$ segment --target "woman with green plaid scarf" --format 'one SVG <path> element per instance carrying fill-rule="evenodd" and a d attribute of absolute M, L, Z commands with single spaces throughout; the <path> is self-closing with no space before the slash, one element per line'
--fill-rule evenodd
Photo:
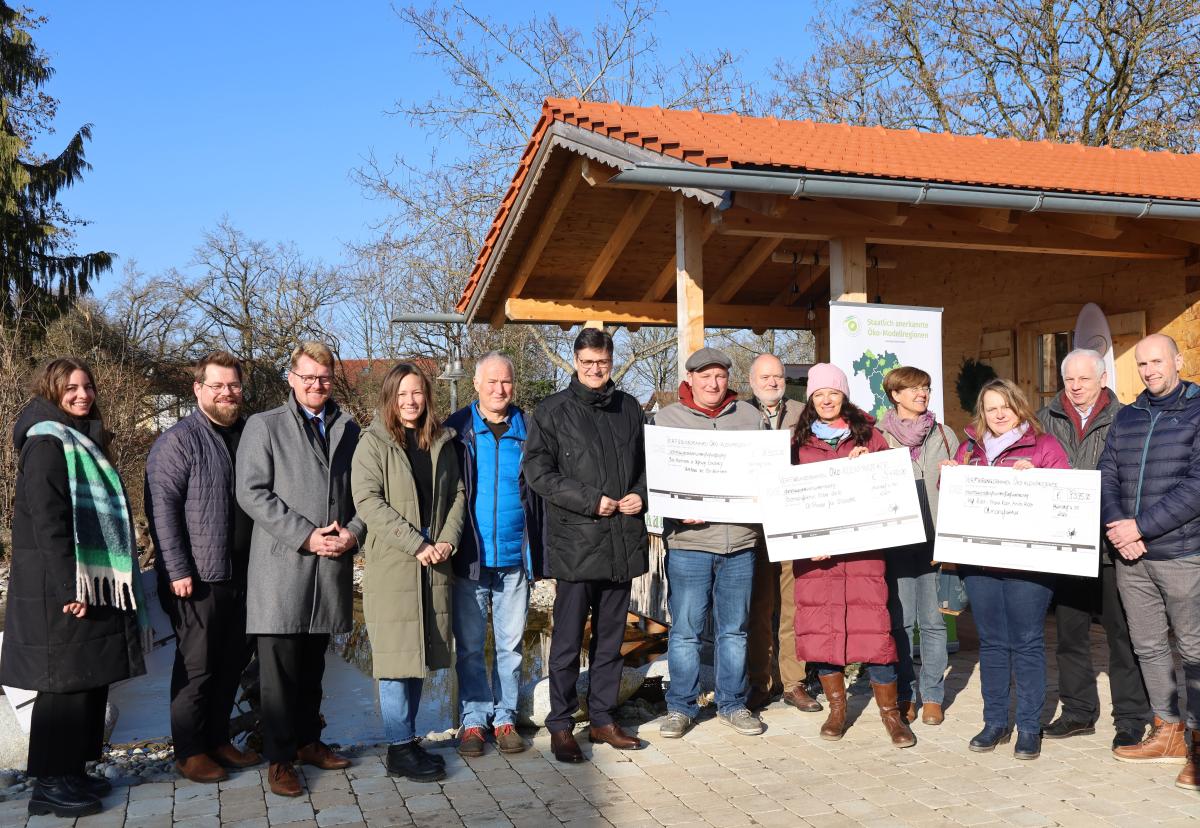
<path fill-rule="evenodd" d="M 33 384 L 34 397 L 18 416 L 13 440 L 19 454 L 13 510 L 11 570 L 0 671 L 1 684 L 39 691 L 33 706 L 27 771 L 36 781 L 28 813 L 76 817 L 100 811 L 100 799 L 111 787 L 107 781 L 85 774 L 85 763 L 100 757 L 109 684 L 144 673 L 143 652 L 148 624 L 129 509 L 121 479 L 103 451 L 109 439 L 97 406 L 94 375 L 84 361 L 69 357 L 52 360 L 38 371 Z"/>

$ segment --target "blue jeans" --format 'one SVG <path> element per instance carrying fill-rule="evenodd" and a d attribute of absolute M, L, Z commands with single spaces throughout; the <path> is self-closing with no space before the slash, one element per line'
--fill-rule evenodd
<path fill-rule="evenodd" d="M 938 602 L 938 570 L 930 565 L 930 549 L 925 545 L 900 547 L 886 552 L 889 607 L 892 617 L 892 626 L 898 650 L 899 701 L 915 700 L 918 687 L 914 664 L 914 628 L 919 628 L 921 665 L 919 690 L 922 702 L 941 705 L 944 700 L 944 676 L 948 663 L 946 627 Z"/>
<path fill-rule="evenodd" d="M 714 620 L 716 673 L 716 705 L 721 714 L 745 707 L 748 692 L 747 657 L 747 630 L 754 565 L 754 551 L 752 547 L 727 555 L 670 548 L 667 556 L 668 600 L 672 623 L 668 643 L 669 686 L 666 696 L 668 710 L 683 713 L 693 718 L 699 713 L 698 704 L 701 638 L 710 611 Z"/>
<path fill-rule="evenodd" d="M 1021 732 L 1040 732 L 1040 721 L 1046 694 L 1046 660 L 1043 630 L 1047 611 L 1053 592 L 1055 576 L 1039 573 L 998 570 L 974 570 L 966 572 L 964 580 L 980 643 L 979 669 L 984 707 L 984 723 L 989 726 L 1007 727 L 1012 679 L 1015 675 L 1016 693 L 1016 727 Z"/>
<path fill-rule="evenodd" d="M 481 567 L 479 581 L 455 577 L 453 588 L 453 628 L 456 650 L 456 666 L 463 726 L 484 728 L 515 724 L 521 671 L 523 642 L 530 589 L 528 580 L 521 566 L 498 568 Z M 491 611 L 491 624 L 495 648 L 490 677 L 485 658 L 489 607 Z"/>
<path fill-rule="evenodd" d="M 883 685 L 895 683 L 897 679 L 897 673 L 895 664 L 879 664 L 869 663 L 863 665 L 867 670 L 869 681 L 874 685 Z M 808 669 L 815 669 L 820 676 L 844 673 L 845 666 L 814 662 L 809 662 Z"/>
<path fill-rule="evenodd" d="M 379 698 L 386 739 L 392 744 L 403 744 L 417 740 L 416 721 L 424 679 L 411 677 L 399 679 L 380 679 L 378 683 Z"/>

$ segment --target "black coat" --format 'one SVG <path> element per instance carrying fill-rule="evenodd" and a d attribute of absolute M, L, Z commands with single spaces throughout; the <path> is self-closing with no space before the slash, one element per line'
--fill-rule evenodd
<path fill-rule="evenodd" d="M 1148 402 L 1148 392 L 1143 391 L 1133 403 L 1120 409 L 1113 419 L 1099 463 L 1102 479 L 1101 517 L 1105 523 L 1133 517 L 1146 545 L 1146 560 L 1166 560 L 1200 554 L 1200 386 L 1184 381 L 1169 405 L 1154 409 Z"/>
<path fill-rule="evenodd" d="M 54 420 L 82 432 L 99 445 L 102 427 L 98 420 L 75 420 L 44 398 L 36 397 L 20 412 L 14 432 L 14 443 L 19 453 L 12 521 L 12 553 L 2 652 L 0 656 L 0 684 L 44 692 L 68 693 L 101 687 L 145 672 L 136 615 L 113 607 L 89 605 L 83 619 L 63 612 L 63 606 L 76 600 L 76 576 L 72 507 L 63 446 L 57 438 L 43 434 L 26 440 L 26 432 L 39 421 Z"/>
<path fill-rule="evenodd" d="M 642 412 L 636 400 L 610 384 L 600 392 L 590 390 L 573 375 L 569 388 L 544 399 L 535 410 L 525 447 L 523 470 L 528 485 L 547 502 L 545 545 L 548 576 L 567 581 L 628 581 L 648 571 L 648 538 L 643 515 L 616 514 L 602 518 L 596 512 L 602 495 L 618 500 L 632 491 L 647 502 Z"/>

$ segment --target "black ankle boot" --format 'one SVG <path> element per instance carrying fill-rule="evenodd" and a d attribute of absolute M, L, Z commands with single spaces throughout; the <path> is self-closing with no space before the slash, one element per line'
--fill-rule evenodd
<path fill-rule="evenodd" d="M 101 776 L 86 773 L 79 777 L 74 777 L 75 785 L 82 790 L 100 798 L 107 796 L 112 790 L 112 785 L 109 780 Z"/>
<path fill-rule="evenodd" d="M 426 749 L 422 743 L 420 741 L 413 743 L 417 746 L 417 750 L 427 759 L 433 763 L 444 769 L 445 767 L 445 758 Z"/>
<path fill-rule="evenodd" d="M 33 815 L 46 815 L 51 814 L 63 818 L 75 818 L 98 813 L 102 807 L 98 797 L 82 789 L 75 778 L 61 776 L 59 777 L 41 777 L 36 780 L 28 807 L 28 814 Z"/>
<path fill-rule="evenodd" d="M 433 782 L 445 778 L 445 770 L 435 762 L 414 741 L 398 745 L 389 745 L 387 753 L 386 764 L 388 776 L 403 777 L 419 782 Z"/>

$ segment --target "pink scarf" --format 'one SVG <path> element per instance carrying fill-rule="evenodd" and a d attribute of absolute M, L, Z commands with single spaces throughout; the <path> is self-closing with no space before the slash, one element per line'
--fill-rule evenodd
<path fill-rule="evenodd" d="M 984 437 L 983 444 L 988 465 L 992 465 L 1001 454 L 1019 441 L 1029 428 L 1028 423 L 1022 423 L 1001 436 L 995 436 L 988 430 Z"/>
<path fill-rule="evenodd" d="M 937 422 L 931 412 L 927 411 L 913 419 L 904 419 L 900 417 L 895 409 L 889 409 L 884 415 L 880 422 L 879 427 L 897 440 L 900 444 L 909 448 L 912 460 L 917 460 L 926 437 Z"/>

